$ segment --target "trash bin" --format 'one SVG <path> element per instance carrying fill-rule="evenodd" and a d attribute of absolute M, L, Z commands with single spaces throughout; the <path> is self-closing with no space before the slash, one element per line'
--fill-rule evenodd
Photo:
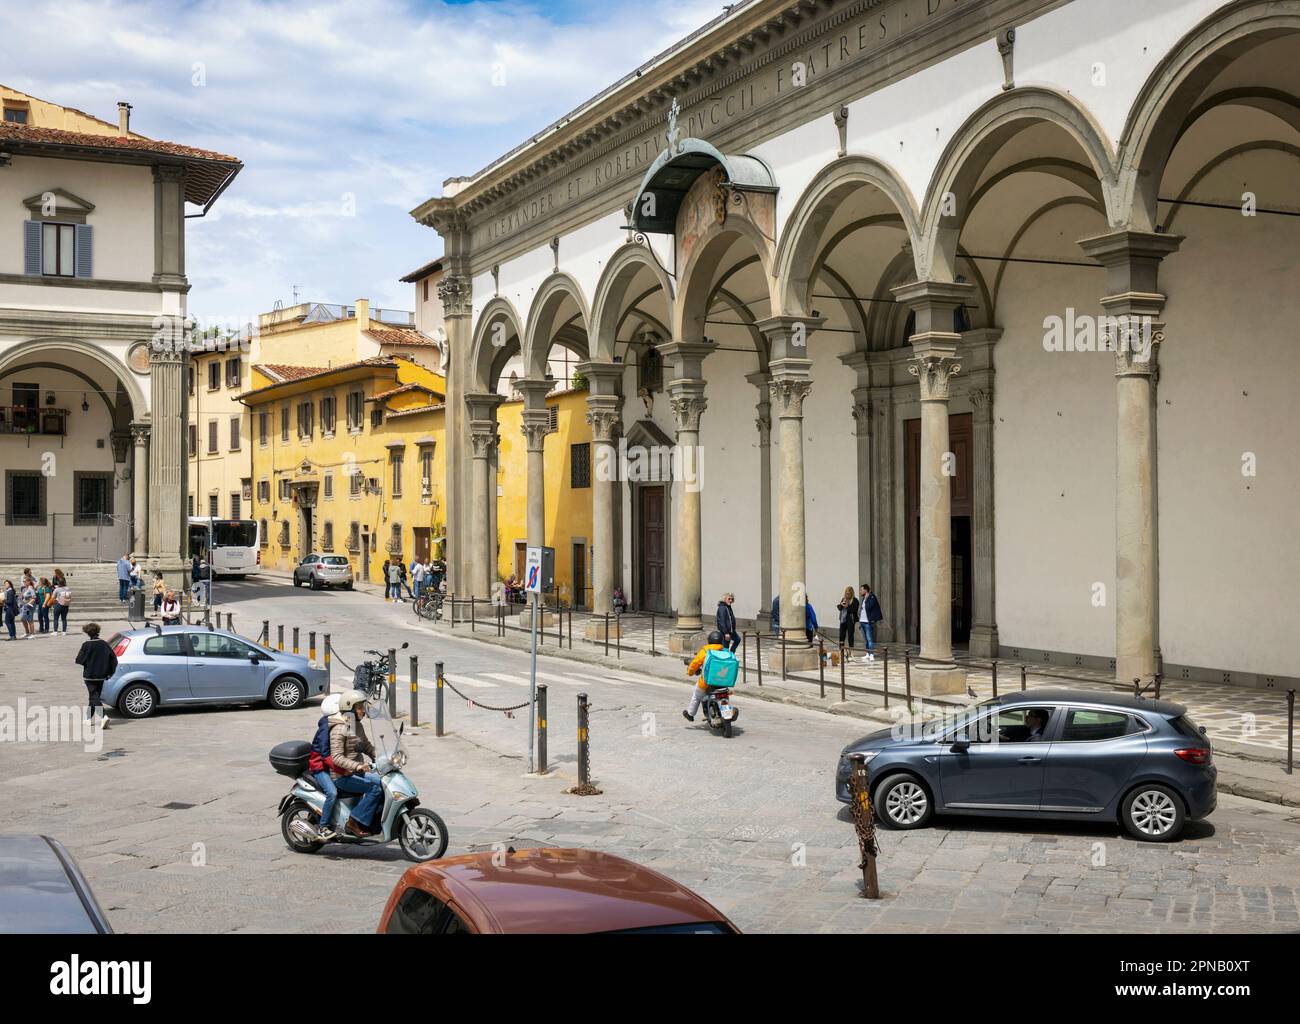
<path fill-rule="evenodd" d="M 144 609 L 145 595 L 142 588 L 136 587 L 130 590 L 128 594 L 128 618 L 132 620 L 143 620 L 144 616 Z"/>

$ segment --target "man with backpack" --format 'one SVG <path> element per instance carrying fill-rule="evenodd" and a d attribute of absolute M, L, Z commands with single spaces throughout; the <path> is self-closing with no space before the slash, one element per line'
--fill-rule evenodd
<path fill-rule="evenodd" d="M 334 765 L 330 752 L 330 718 L 338 713 L 342 694 L 330 694 L 321 704 L 322 715 L 318 722 L 309 757 L 308 771 L 325 796 L 317 832 L 322 840 L 331 840 L 338 837 L 331 827 L 332 816 L 338 793 L 331 775 Z"/>
<path fill-rule="evenodd" d="M 699 682 L 693 690 L 688 706 L 682 713 L 688 721 L 694 722 L 696 713 L 709 688 L 721 688 L 734 686 L 738 663 L 733 652 L 726 647 L 721 633 L 716 630 L 709 634 L 707 644 L 699 650 L 688 666 L 687 676 L 700 675 Z"/>

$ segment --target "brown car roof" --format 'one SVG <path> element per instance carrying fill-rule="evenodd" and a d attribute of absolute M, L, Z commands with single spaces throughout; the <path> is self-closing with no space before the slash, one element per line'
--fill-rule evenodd
<path fill-rule="evenodd" d="M 614 855 L 589 850 L 542 848 L 509 853 L 498 867 L 489 852 L 452 857 L 410 868 L 403 881 L 454 902 L 477 932 L 508 933 L 582 934 L 714 921 L 734 928 L 718 910 L 680 884 L 655 871 Z"/>

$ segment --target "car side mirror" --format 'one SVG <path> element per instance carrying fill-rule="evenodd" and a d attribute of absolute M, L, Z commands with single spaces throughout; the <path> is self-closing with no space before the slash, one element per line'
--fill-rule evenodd
<path fill-rule="evenodd" d="M 962 736 L 958 736 L 953 738 L 952 744 L 950 748 L 950 752 L 957 753 L 968 753 L 971 744 L 968 737 Z"/>
<path fill-rule="evenodd" d="M 399 724 L 398 734 L 400 738 L 404 734 L 405 722 Z"/>
<path fill-rule="evenodd" d="M 249 651 L 247 655 L 249 661 L 253 664 L 258 664 L 260 661 L 260 654 L 255 651 Z"/>

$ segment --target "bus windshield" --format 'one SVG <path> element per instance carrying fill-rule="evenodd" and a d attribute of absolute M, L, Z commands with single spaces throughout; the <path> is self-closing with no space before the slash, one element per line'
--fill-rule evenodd
<path fill-rule="evenodd" d="M 213 525 L 213 543 L 215 547 L 254 547 L 257 543 L 257 523 L 250 521 L 215 521 Z"/>

